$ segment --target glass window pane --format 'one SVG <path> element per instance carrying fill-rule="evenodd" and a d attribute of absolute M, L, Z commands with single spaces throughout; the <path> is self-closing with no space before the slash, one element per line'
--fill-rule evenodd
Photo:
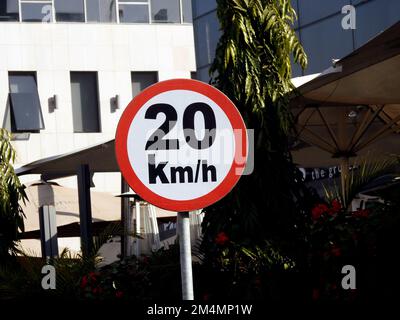
<path fill-rule="evenodd" d="M 0 21 L 17 21 L 19 20 L 19 16 L 18 11 L 19 11 L 18 6 L 18 0 L 4 0 L 0 1 Z"/>
<path fill-rule="evenodd" d="M 186 23 L 192 23 L 192 0 L 182 0 L 182 4 L 183 22 Z"/>
<path fill-rule="evenodd" d="M 54 0 L 55 9 L 56 13 L 56 21 L 82 22 L 86 21 L 85 20 L 84 11 L 84 0 Z"/>
<path fill-rule="evenodd" d="M 34 74 L 10 74 L 9 76 L 10 92 L 13 93 L 33 93 L 37 92 L 37 87 L 35 78 Z"/>
<path fill-rule="evenodd" d="M 132 92 L 133 98 L 143 90 L 149 86 L 156 83 L 158 80 L 158 73 L 156 72 L 132 72 Z"/>
<path fill-rule="evenodd" d="M 180 7 L 179 0 L 151 0 L 152 21 L 155 22 L 176 23 L 180 23 Z"/>
<path fill-rule="evenodd" d="M 134 97 L 147 87 L 155 83 L 157 83 L 158 79 L 158 73 L 156 72 L 132 72 L 132 91 L 133 97 Z"/>
<path fill-rule="evenodd" d="M 87 21 L 92 22 L 116 22 L 115 0 L 86 0 L 87 14 Z"/>
<path fill-rule="evenodd" d="M 18 74 L 9 74 L 10 95 L 11 117 L 11 125 L 12 131 L 36 131 L 44 128 L 43 118 L 34 74 L 18 73 Z"/>
<path fill-rule="evenodd" d="M 51 3 L 21 3 L 21 9 L 22 21 L 33 22 L 52 22 L 52 7 Z"/>
<path fill-rule="evenodd" d="M 98 96 L 97 75 L 95 72 L 71 72 L 71 91 L 73 115 L 74 132 L 100 132 Z"/>
<path fill-rule="evenodd" d="M 10 98 L 12 117 L 12 125 L 13 131 L 34 131 L 44 129 L 44 125 L 40 106 L 40 102 L 37 94 L 29 93 L 10 93 Z"/>
<path fill-rule="evenodd" d="M 147 5 L 120 4 L 119 7 L 119 18 L 121 23 L 149 23 L 149 18 L 148 5 Z"/>

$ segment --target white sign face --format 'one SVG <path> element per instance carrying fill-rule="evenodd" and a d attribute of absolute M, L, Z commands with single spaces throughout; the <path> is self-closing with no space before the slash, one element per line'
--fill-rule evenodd
<path fill-rule="evenodd" d="M 247 147 L 247 139 L 245 127 L 239 113 L 230 100 L 216 89 L 198 81 L 181 79 L 162 82 L 145 90 L 130 103 L 121 119 L 117 132 L 116 141 L 117 158 L 123 175 L 132 188 L 145 200 L 155 205 L 169 210 L 186 211 L 198 209 L 209 205 L 223 197 L 234 186 L 245 166 Z"/>

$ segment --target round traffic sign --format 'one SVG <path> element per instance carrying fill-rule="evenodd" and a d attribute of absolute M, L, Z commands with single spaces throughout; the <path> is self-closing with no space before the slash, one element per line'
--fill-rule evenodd
<path fill-rule="evenodd" d="M 158 207 L 174 211 L 190 211 L 206 207 L 224 197 L 238 181 L 246 165 L 248 144 L 246 128 L 239 112 L 231 101 L 222 92 L 211 86 L 199 81 L 187 79 L 175 79 L 160 82 L 145 89 L 130 102 L 120 119 L 117 129 L 115 142 L 116 156 L 122 175 L 134 191 L 145 200 Z"/>

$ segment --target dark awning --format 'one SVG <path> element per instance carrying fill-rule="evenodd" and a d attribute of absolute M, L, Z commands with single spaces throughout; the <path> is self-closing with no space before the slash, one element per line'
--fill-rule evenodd
<path fill-rule="evenodd" d="M 18 175 L 37 174 L 41 174 L 43 180 L 47 180 L 76 175 L 78 169 L 80 165 L 85 164 L 89 165 L 90 171 L 93 172 L 119 172 L 119 168 L 115 157 L 114 140 L 112 140 L 98 144 L 94 146 L 63 154 L 41 159 L 25 165 L 17 169 L 16 172 Z"/>

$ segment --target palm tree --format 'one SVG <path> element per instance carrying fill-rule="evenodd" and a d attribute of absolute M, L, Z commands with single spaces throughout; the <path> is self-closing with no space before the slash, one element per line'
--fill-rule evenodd
<path fill-rule="evenodd" d="M 251 175 L 243 176 L 232 192 L 221 201 L 206 209 L 206 217 L 203 224 L 204 237 L 203 249 L 212 251 L 215 235 L 222 230 L 226 231 L 231 238 L 237 242 L 260 244 L 271 239 L 284 247 L 288 245 L 292 247 L 299 230 L 299 219 L 303 218 L 299 212 L 307 206 L 301 203 L 307 190 L 303 187 L 301 176 L 292 161 L 288 146 L 287 132 L 292 123 L 291 115 L 288 109 L 288 94 L 293 88 L 291 81 L 291 58 L 305 68 L 307 64 L 307 57 L 293 29 L 296 14 L 289 0 L 217 0 L 217 13 L 220 23 L 222 34 L 217 46 L 216 55 L 210 71 L 212 78 L 211 83 L 221 90 L 235 103 L 242 115 L 248 128 L 254 129 L 254 170 Z"/>
<path fill-rule="evenodd" d="M 19 233 L 24 231 L 24 215 L 19 202 L 21 200 L 25 201 L 26 197 L 23 186 L 14 171 L 13 164 L 15 160 L 16 154 L 11 144 L 11 134 L 6 130 L 2 128 L 0 130 L 0 262 L 7 261 L 9 257 L 14 256 L 18 251 L 17 246 L 19 238 Z"/>

